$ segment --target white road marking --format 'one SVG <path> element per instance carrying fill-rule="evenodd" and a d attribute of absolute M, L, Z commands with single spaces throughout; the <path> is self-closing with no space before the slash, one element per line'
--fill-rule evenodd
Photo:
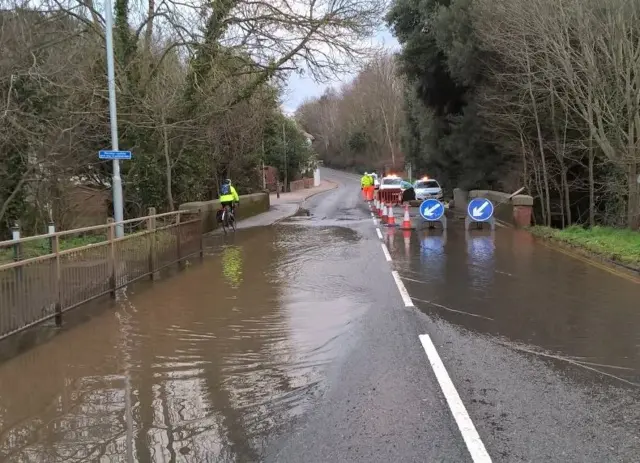
<path fill-rule="evenodd" d="M 419 338 L 425 351 L 454 418 L 474 463 L 491 463 L 491 459 L 471 419 L 468 414 L 452 381 L 444 366 L 436 349 L 429 335 L 423 333 Z"/>
<path fill-rule="evenodd" d="M 381 243 L 382 249 L 385 256 L 385 258 L 387 262 L 391 262 L 392 260 L 391 256 L 385 243 Z"/>
<path fill-rule="evenodd" d="M 377 226 L 378 222 L 377 224 L 377 220 L 375 217 L 372 219 L 375 226 Z"/>
<path fill-rule="evenodd" d="M 376 231 L 378 236 L 380 240 L 383 240 L 383 237 L 381 232 L 379 228 L 376 228 Z"/>
<path fill-rule="evenodd" d="M 392 271 L 392 274 L 399 291 L 403 300 L 405 307 L 415 307 L 410 296 L 399 275 L 397 271 Z"/>
<path fill-rule="evenodd" d="M 371 212 L 371 217 L 374 218 L 375 217 L 373 212 Z"/>

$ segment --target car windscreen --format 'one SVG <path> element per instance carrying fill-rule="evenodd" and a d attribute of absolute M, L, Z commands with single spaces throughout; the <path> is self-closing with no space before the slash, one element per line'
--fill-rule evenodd
<path fill-rule="evenodd" d="M 420 181 L 416 182 L 416 184 L 415 188 L 421 189 L 428 188 L 439 188 L 439 184 L 434 180 L 427 180 L 423 181 Z"/>
<path fill-rule="evenodd" d="M 382 181 L 382 185 L 396 185 L 400 186 L 402 182 L 402 179 L 398 178 L 384 178 Z"/>

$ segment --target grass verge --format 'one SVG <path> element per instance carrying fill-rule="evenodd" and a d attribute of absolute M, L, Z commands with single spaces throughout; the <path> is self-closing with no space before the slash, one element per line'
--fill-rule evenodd
<path fill-rule="evenodd" d="M 587 251 L 594 254 L 631 267 L 640 271 L 640 233 L 632 230 L 597 226 L 589 229 L 578 226 L 573 226 L 562 230 L 539 226 L 535 226 L 530 229 L 534 235 L 544 238 L 558 241 Z"/>
<path fill-rule="evenodd" d="M 94 234 L 96 235 L 76 236 L 65 237 L 60 239 L 60 250 L 64 250 L 81 247 L 87 245 L 101 242 L 106 240 L 106 235 Z M 29 241 L 23 244 L 21 252 L 22 259 L 26 259 L 45 255 L 50 253 L 50 243 L 48 239 L 40 239 Z M 14 253 L 12 248 L 4 248 L 0 250 L 0 263 L 12 262 Z"/>
<path fill-rule="evenodd" d="M 91 234 L 93 235 L 61 237 L 60 242 L 60 251 L 78 248 L 106 241 L 108 237 L 104 234 Z M 21 256 L 22 260 L 46 255 L 51 253 L 49 239 L 39 239 L 24 243 L 21 252 Z M 156 231 L 157 247 L 158 251 L 163 251 L 168 248 L 175 245 L 176 238 L 174 234 L 167 231 Z M 141 238 L 134 238 L 135 233 L 127 233 L 130 238 L 119 243 L 119 250 L 122 252 L 132 252 L 141 246 Z M 12 248 L 4 248 L 0 250 L 0 265 L 14 261 L 14 252 Z"/>

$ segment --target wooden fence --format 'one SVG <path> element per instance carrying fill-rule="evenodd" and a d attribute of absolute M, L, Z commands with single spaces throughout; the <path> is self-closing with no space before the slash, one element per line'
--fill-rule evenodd
<path fill-rule="evenodd" d="M 145 277 L 155 278 L 162 269 L 175 264 L 182 265 L 186 259 L 196 255 L 203 256 L 202 222 L 200 214 L 189 211 L 179 211 L 158 215 L 152 207 L 148 216 L 115 223 L 111 221 L 107 224 L 0 242 L 0 340 L 46 320 L 54 319 L 59 326 L 64 312 L 97 298 L 110 294 L 114 297 L 116 290 Z M 121 227 L 125 232 L 124 236 L 116 238 L 116 227 Z"/>

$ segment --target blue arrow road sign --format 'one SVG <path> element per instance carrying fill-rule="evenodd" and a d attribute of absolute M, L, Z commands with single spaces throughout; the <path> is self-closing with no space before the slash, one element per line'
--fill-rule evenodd
<path fill-rule="evenodd" d="M 99 159 L 108 160 L 128 160 L 132 159 L 132 155 L 131 151 L 122 151 L 101 150 L 99 153 Z"/>
<path fill-rule="evenodd" d="M 473 220 L 473 221 L 482 222 L 489 220 L 493 215 L 494 211 L 494 207 L 490 200 L 483 198 L 475 198 L 469 202 L 467 210 L 469 218 Z"/>
<path fill-rule="evenodd" d="M 420 204 L 419 210 L 420 214 L 425 220 L 430 221 L 436 221 L 440 219 L 443 215 L 445 210 L 443 204 L 439 201 L 435 199 L 427 199 Z"/>

